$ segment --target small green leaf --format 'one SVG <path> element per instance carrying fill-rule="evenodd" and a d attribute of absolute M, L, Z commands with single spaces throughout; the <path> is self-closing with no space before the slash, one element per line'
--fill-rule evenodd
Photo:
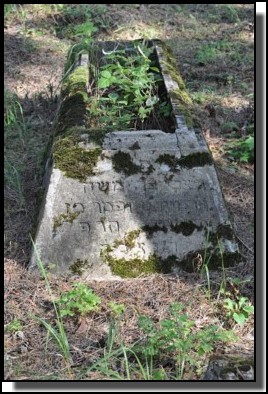
<path fill-rule="evenodd" d="M 243 311 L 248 312 L 246 313 L 250 314 L 254 312 L 254 306 L 250 305 L 247 305 L 243 307 Z"/>
<path fill-rule="evenodd" d="M 245 323 L 246 319 L 245 315 L 243 313 L 239 313 L 239 314 L 235 312 L 233 315 L 233 317 L 237 324 L 238 323 L 239 325 L 243 325 Z"/>
<path fill-rule="evenodd" d="M 100 71 L 102 72 L 100 73 L 102 77 L 107 78 L 105 79 L 109 79 L 113 76 L 112 75 L 108 70 L 102 70 L 104 71 Z"/>
<path fill-rule="evenodd" d="M 159 73 L 160 72 L 159 68 L 152 66 L 154 67 L 150 67 L 150 70 L 154 71 Z"/>
<path fill-rule="evenodd" d="M 109 87 L 111 85 L 111 81 L 110 80 L 105 78 L 100 78 L 102 79 L 99 79 L 98 83 L 98 87 L 102 89 Z"/>

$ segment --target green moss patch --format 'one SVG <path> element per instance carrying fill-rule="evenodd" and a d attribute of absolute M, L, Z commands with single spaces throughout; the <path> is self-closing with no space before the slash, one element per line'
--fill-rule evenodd
<path fill-rule="evenodd" d="M 112 257 L 111 253 L 114 249 L 120 245 L 125 245 L 130 249 L 134 247 L 136 239 L 144 228 L 142 229 L 137 229 L 130 232 L 123 238 L 119 240 L 114 241 L 114 243 L 105 247 L 101 252 L 101 256 L 102 260 L 110 266 L 113 274 L 118 275 L 124 278 L 134 278 L 143 275 L 155 273 L 167 273 L 171 272 L 172 267 L 178 262 L 176 256 L 170 256 L 166 259 L 161 258 L 155 254 L 151 254 L 147 259 L 133 258 L 135 259 L 116 258 Z M 152 227 L 146 229 L 149 231 L 156 230 L 157 226 Z M 165 227 L 164 230 L 168 231 Z"/>
<path fill-rule="evenodd" d="M 173 81 L 177 83 L 178 87 L 171 89 L 169 89 L 168 93 L 172 103 L 178 106 L 180 112 L 176 115 L 183 115 L 185 119 L 186 123 L 189 128 L 196 126 L 200 126 L 199 121 L 193 110 L 193 103 L 191 98 L 187 90 L 183 80 L 178 70 L 176 60 L 173 54 L 171 49 L 166 44 L 162 42 L 157 40 L 157 43 L 161 48 L 163 52 L 163 60 L 161 61 L 162 69 L 162 73 L 170 75 Z"/>
<path fill-rule="evenodd" d="M 106 261 L 107 261 L 114 275 L 118 275 L 124 278 L 134 278 L 143 275 L 147 275 L 157 273 L 162 273 L 166 274 L 171 272 L 172 266 L 176 266 L 174 265 L 177 264 L 177 260 L 176 256 L 170 256 L 166 259 L 162 259 L 155 254 L 151 254 L 147 259 L 141 259 L 137 258 L 131 259 L 123 259 L 125 258 L 118 259 L 112 258 L 110 255 Z"/>
<path fill-rule="evenodd" d="M 129 153 L 125 153 L 121 151 L 119 151 L 113 155 L 112 160 L 114 170 L 118 172 L 122 172 L 127 176 L 141 172 L 141 167 L 133 163 L 132 159 Z"/>
<path fill-rule="evenodd" d="M 123 238 L 119 240 L 116 240 L 113 245 L 116 247 L 120 245 L 124 245 L 131 249 L 132 248 L 134 248 L 135 244 L 135 242 L 141 232 L 140 228 L 135 230 L 131 231 Z"/>
<path fill-rule="evenodd" d="M 64 96 L 68 96 L 69 94 L 73 95 L 79 92 L 86 92 L 87 90 L 87 86 L 89 82 L 89 70 L 87 67 L 83 66 L 79 66 L 75 68 L 73 72 L 68 75 L 64 80 L 62 86 L 62 95 Z"/>
<path fill-rule="evenodd" d="M 114 259 L 110 257 L 108 261 L 110 267 L 113 273 L 113 274 L 121 276 L 123 278 L 134 278 L 139 276 L 143 274 L 143 275 L 161 272 L 161 266 L 159 258 L 155 255 L 151 255 L 147 260 L 143 260 L 137 258 L 129 260 L 123 258 L 121 259 Z"/>
<path fill-rule="evenodd" d="M 77 139 L 72 136 L 68 136 L 70 137 L 61 138 L 57 140 L 54 144 L 53 155 L 54 159 L 55 167 L 60 169 L 68 177 L 72 178 L 77 179 L 82 182 L 86 180 L 88 176 L 94 174 L 93 169 L 97 162 L 102 150 L 101 148 L 97 148 L 89 150 L 84 149 L 79 146 Z"/>

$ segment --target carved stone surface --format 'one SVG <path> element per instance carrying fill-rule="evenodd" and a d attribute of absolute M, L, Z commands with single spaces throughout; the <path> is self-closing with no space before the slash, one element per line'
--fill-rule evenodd
<path fill-rule="evenodd" d="M 143 272 L 148 272 L 146 268 L 153 258 L 155 270 L 159 272 L 176 272 L 181 269 L 189 271 L 196 270 L 195 260 L 199 253 L 203 256 L 207 252 L 212 256 L 210 263 L 212 268 L 221 265 L 221 252 L 226 256 L 225 265 L 233 264 L 238 255 L 238 249 L 235 241 L 215 170 L 206 144 L 201 134 L 187 127 L 183 116 L 174 108 L 176 131 L 172 133 L 166 133 L 160 130 L 124 131 L 107 133 L 100 144 L 102 150 L 90 176 L 83 181 L 66 176 L 54 162 L 35 240 L 36 246 L 44 264 L 53 264 L 60 272 L 69 269 L 89 279 L 121 278 L 121 271 L 113 268 L 119 263 L 131 266 L 140 265 L 137 271 L 132 267 L 130 276 L 136 276 Z M 79 148 L 88 151 L 96 146 L 88 129 L 84 128 L 80 134 Z M 172 88 L 172 78 L 163 73 L 168 93 Z M 30 268 L 36 268 L 36 257 L 33 253 Z M 163 56 L 157 46 L 160 65 Z M 83 68 L 86 61 L 83 56 Z"/>

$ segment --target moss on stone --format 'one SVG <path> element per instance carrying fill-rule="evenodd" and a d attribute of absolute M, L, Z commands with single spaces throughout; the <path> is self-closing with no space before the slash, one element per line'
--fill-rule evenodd
<path fill-rule="evenodd" d="M 162 154 L 157 158 L 155 162 L 157 163 L 164 164 L 168 165 L 172 171 L 176 171 L 177 169 L 177 167 L 180 163 L 180 159 L 176 158 L 174 155 L 166 154 Z"/>
<path fill-rule="evenodd" d="M 69 72 L 74 66 L 78 60 L 80 55 L 84 54 L 88 54 L 90 57 L 90 53 L 93 52 L 93 47 L 88 44 L 89 43 L 82 42 L 72 46 L 71 47 L 68 52 L 67 59 L 64 70 L 65 74 Z"/>
<path fill-rule="evenodd" d="M 156 224 L 152 226 L 148 225 L 144 225 L 142 228 L 142 229 L 146 234 L 148 238 L 151 238 L 155 232 L 160 231 L 167 233 L 168 230 L 167 227 L 163 226 L 160 226 Z"/>
<path fill-rule="evenodd" d="M 159 258 L 155 255 L 151 255 L 148 259 L 139 259 L 137 258 L 128 260 L 123 258 L 117 259 L 110 257 L 108 263 L 112 270 L 113 274 L 121 276 L 123 278 L 134 278 L 139 276 L 143 274 L 150 274 L 154 273 L 161 272 L 161 266 Z"/>
<path fill-rule="evenodd" d="M 73 136 L 69 136 L 64 138 L 60 138 L 54 142 L 54 147 L 53 151 L 54 163 L 55 167 L 58 168 L 65 173 L 66 176 L 72 178 L 77 179 L 82 182 L 86 180 L 88 176 L 94 174 L 93 169 L 97 162 L 102 150 L 101 148 L 97 148 L 89 150 L 79 147 L 77 139 Z"/>
<path fill-rule="evenodd" d="M 124 238 L 114 241 L 114 247 L 116 247 L 120 245 L 124 245 L 131 249 L 134 248 L 135 244 L 135 242 L 141 232 L 140 228 L 135 230 L 133 230 L 126 234 L 126 235 Z"/>
<path fill-rule="evenodd" d="M 77 259 L 74 263 L 70 265 L 69 269 L 73 274 L 77 275 L 82 276 L 82 274 L 88 269 L 90 265 L 87 259 L 83 260 L 79 259 Z"/>
<path fill-rule="evenodd" d="M 179 162 L 180 166 L 188 168 L 199 167 L 201 167 L 205 165 L 212 165 L 213 161 L 212 160 L 211 154 L 208 152 L 196 152 L 186 156 L 182 156 L 179 160 Z"/>
<path fill-rule="evenodd" d="M 170 47 L 164 43 L 157 40 L 157 44 L 161 47 L 163 53 L 161 62 L 163 75 L 168 74 L 175 83 L 179 86 L 168 90 L 168 94 L 171 100 L 172 104 L 177 105 L 179 109 L 179 113 L 176 113 L 176 115 L 183 115 L 186 121 L 186 125 L 190 128 L 197 126 L 199 127 L 200 123 L 192 108 L 193 104 L 192 100 L 187 90 L 183 79 L 178 70 L 177 63 L 174 55 Z"/>
<path fill-rule="evenodd" d="M 137 277 L 141 275 L 145 275 L 157 273 L 162 273 L 166 274 L 171 272 L 172 267 L 177 264 L 177 260 L 176 256 L 170 256 L 166 259 L 162 259 L 155 254 L 151 254 L 147 259 L 141 259 L 137 258 L 131 259 L 126 259 L 122 258 L 120 259 L 112 258 L 110 255 L 107 260 L 108 263 L 111 268 L 113 274 L 121 276 L 123 278 L 133 278 Z"/>
<path fill-rule="evenodd" d="M 209 152 L 196 152 L 186 156 L 182 156 L 180 159 L 175 157 L 174 155 L 167 154 L 163 154 L 159 156 L 156 160 L 156 162 L 161 164 L 163 163 L 168 165 L 172 171 L 176 171 L 178 168 L 178 166 L 187 168 L 200 167 L 198 166 L 211 165 L 212 163 L 212 158 Z"/>
<path fill-rule="evenodd" d="M 89 82 L 89 69 L 84 66 L 78 66 L 70 73 L 64 79 L 61 90 L 62 102 L 57 118 L 55 129 L 55 134 L 65 133 L 66 129 L 75 126 L 83 126 L 86 122 L 87 105 L 88 101 L 87 87 Z"/>
<path fill-rule="evenodd" d="M 129 153 L 124 153 L 126 152 L 119 151 L 113 155 L 112 160 L 113 166 L 115 171 L 120 172 L 122 172 L 127 176 L 141 172 L 141 167 L 133 163 L 132 159 Z"/>
<path fill-rule="evenodd" d="M 202 230 L 202 226 L 199 226 L 192 222 L 193 221 L 187 221 L 189 222 L 184 221 L 179 224 L 174 224 L 176 225 L 171 224 L 170 228 L 172 229 L 170 230 L 176 233 L 181 233 L 185 236 L 190 236 L 194 231 L 195 230 L 199 231 Z"/>
<path fill-rule="evenodd" d="M 89 81 L 89 70 L 87 67 L 83 66 L 78 66 L 65 78 L 62 84 L 62 95 L 65 97 L 69 95 L 73 95 L 79 92 L 86 92 Z"/>
<path fill-rule="evenodd" d="M 59 227 L 65 222 L 73 223 L 73 221 L 77 218 L 80 213 L 80 212 L 75 211 L 77 212 L 69 212 L 61 214 L 53 218 L 53 231 L 56 231 L 58 227 Z"/>
<path fill-rule="evenodd" d="M 218 246 L 218 243 L 221 239 L 234 240 L 235 238 L 233 231 L 233 230 L 230 224 L 220 224 L 219 226 L 218 224 L 216 231 L 212 233 L 211 231 L 208 235 L 208 237 L 210 242 L 216 247 Z"/>
<path fill-rule="evenodd" d="M 99 147 L 102 147 L 106 135 L 109 131 L 104 129 L 90 128 L 86 128 L 83 126 L 75 126 L 71 127 L 68 127 L 64 133 L 65 137 L 71 136 L 78 142 L 84 142 L 94 144 Z M 87 138 L 83 137 L 87 135 Z"/>
<path fill-rule="evenodd" d="M 100 253 L 102 260 L 110 266 L 113 274 L 118 275 L 124 278 L 133 278 L 137 277 L 141 275 L 155 273 L 167 273 L 171 272 L 172 267 L 177 263 L 177 256 L 170 256 L 166 259 L 163 259 L 155 254 L 151 254 L 147 259 L 133 258 L 134 259 L 119 258 L 115 258 L 110 254 L 120 245 L 124 245 L 131 249 L 135 246 L 135 242 L 137 238 L 143 229 L 137 229 L 130 232 L 123 238 L 119 240 L 115 240 L 111 245 L 107 245 Z M 151 228 L 146 230 L 152 230 L 152 226 Z M 164 231 L 167 230 L 165 227 Z M 155 229 L 157 228 L 155 225 Z"/>
<path fill-rule="evenodd" d="M 71 95 L 65 98 L 64 99 L 61 105 L 59 112 L 57 116 L 57 120 L 55 125 L 54 132 L 56 136 L 63 134 L 70 128 L 77 126 L 84 126 L 86 122 L 87 105 L 84 93 L 78 92 L 73 95 Z"/>

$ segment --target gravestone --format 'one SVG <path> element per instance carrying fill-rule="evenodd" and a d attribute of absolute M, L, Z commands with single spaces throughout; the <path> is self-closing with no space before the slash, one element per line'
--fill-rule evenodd
<path fill-rule="evenodd" d="M 47 187 L 35 239 L 36 248 L 43 263 L 60 272 L 68 270 L 87 279 L 103 279 L 131 277 L 157 272 L 168 273 L 183 270 L 190 272 L 199 270 L 205 258 L 211 269 L 221 267 L 223 258 L 225 266 L 232 265 L 240 257 L 211 156 L 203 136 L 195 126 L 189 110 L 190 104 L 183 82 L 176 69 L 176 64 L 170 51 L 159 41 L 153 41 L 154 53 L 163 78 L 164 88 L 172 109 L 172 121 L 169 129 L 164 131 L 160 129 L 113 131 L 92 130 L 87 123 L 87 102 L 84 98 L 89 89 L 90 71 L 87 54 L 79 55 L 73 71 L 62 89 L 62 102 L 56 122 L 52 164 L 49 170 Z M 112 43 L 98 43 L 104 54 L 111 47 Z M 34 252 L 29 267 L 33 269 L 38 265 Z"/>

